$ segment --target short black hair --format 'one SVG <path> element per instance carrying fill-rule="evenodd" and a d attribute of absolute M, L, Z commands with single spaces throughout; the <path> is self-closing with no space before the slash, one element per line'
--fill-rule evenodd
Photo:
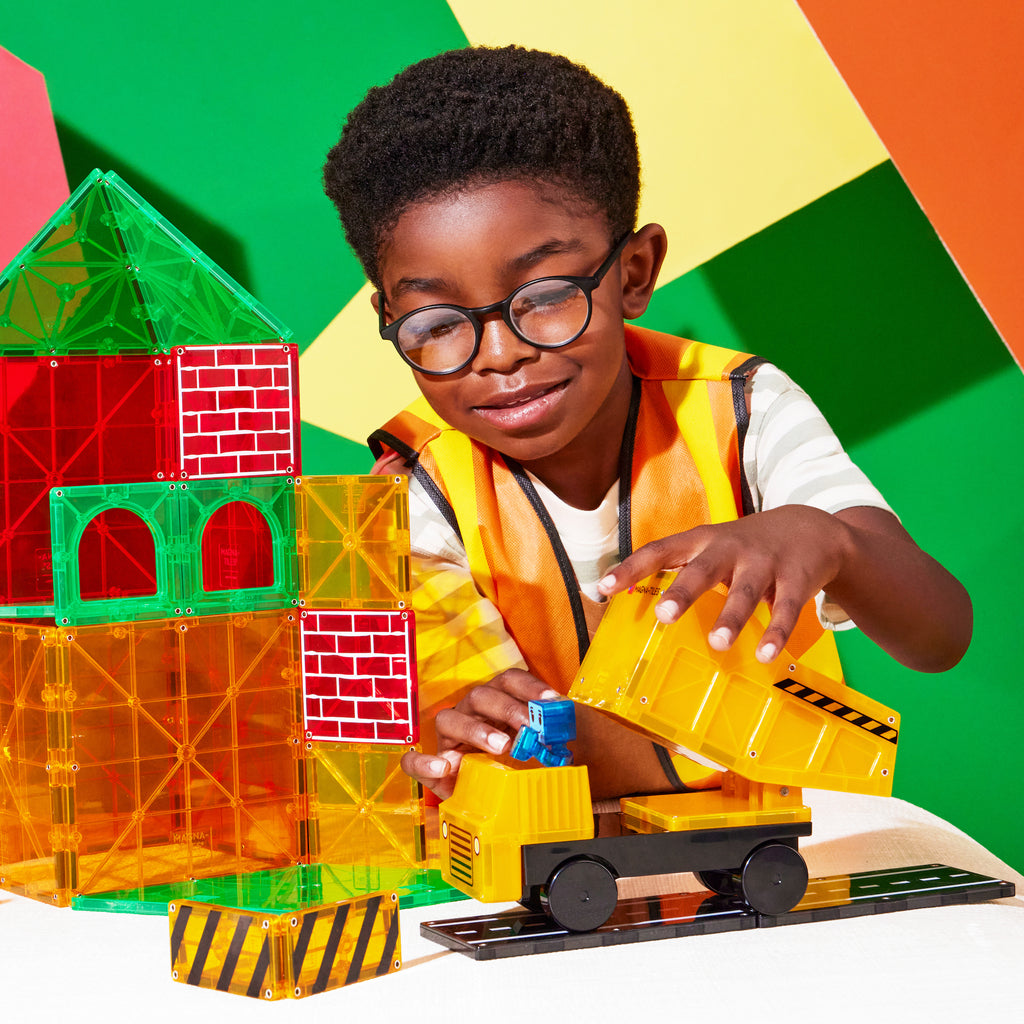
<path fill-rule="evenodd" d="M 378 255 L 400 216 L 413 203 L 452 194 L 468 186 L 518 179 L 556 186 L 607 216 L 611 238 L 635 229 L 640 185 L 636 136 L 626 101 L 584 67 L 562 56 L 515 46 L 501 48 L 475 47 L 445 52 L 409 66 L 385 86 L 372 88 L 348 116 L 339 142 L 329 152 L 323 173 L 324 189 L 337 208 L 349 243 L 356 252 L 370 281 L 380 287 Z"/>

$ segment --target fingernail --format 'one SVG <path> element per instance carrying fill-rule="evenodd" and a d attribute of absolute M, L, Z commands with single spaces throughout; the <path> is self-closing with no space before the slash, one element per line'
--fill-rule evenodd
<path fill-rule="evenodd" d="M 766 643 L 756 650 L 756 656 L 759 661 L 766 664 L 771 662 L 778 655 L 778 649 L 776 645 L 771 643 Z"/>
<path fill-rule="evenodd" d="M 501 752 L 507 745 L 509 741 L 509 737 L 505 734 L 497 732 L 489 734 L 487 741 L 488 745 L 496 752 Z"/>
<path fill-rule="evenodd" d="M 436 758 L 431 761 L 429 767 L 430 772 L 435 776 L 443 776 L 448 772 L 450 765 L 448 761 L 442 758 Z"/>
<path fill-rule="evenodd" d="M 562 695 L 552 689 L 547 689 L 541 694 L 539 699 L 544 700 L 556 700 L 561 698 Z"/>
<path fill-rule="evenodd" d="M 725 627 L 721 627 L 712 631 L 709 635 L 709 644 L 714 650 L 721 651 L 727 650 L 733 641 L 733 634 L 731 630 Z"/>
<path fill-rule="evenodd" d="M 612 573 L 604 577 L 598 582 L 597 586 L 599 590 L 610 589 L 615 585 L 616 579 Z"/>
<path fill-rule="evenodd" d="M 671 623 L 678 617 L 680 610 L 678 603 L 670 599 L 666 599 L 657 604 L 655 608 L 655 615 L 662 623 Z"/>

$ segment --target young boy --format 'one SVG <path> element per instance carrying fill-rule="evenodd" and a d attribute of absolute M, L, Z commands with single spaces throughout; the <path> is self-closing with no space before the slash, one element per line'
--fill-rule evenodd
<path fill-rule="evenodd" d="M 816 642 L 822 628 L 854 623 L 900 662 L 926 672 L 950 668 L 966 651 L 972 628 L 970 600 L 958 582 L 913 543 L 885 502 L 849 460 L 811 401 L 782 372 L 756 358 L 627 326 L 647 308 L 667 248 L 666 233 L 657 223 L 636 229 L 640 165 L 626 102 L 583 68 L 555 55 L 512 47 L 453 51 L 415 64 L 355 107 L 325 165 L 325 187 L 371 282 L 382 332 L 413 371 L 424 398 L 371 437 L 380 470 L 408 467 L 425 752 L 405 755 L 404 769 L 442 798 L 450 794 L 463 752 L 502 754 L 527 718 L 525 701 L 566 692 L 608 598 L 662 568 L 681 569 L 656 608 L 660 619 L 674 622 L 705 589 L 724 581 L 729 597 L 707 640 L 717 651 L 728 648 L 761 599 L 772 608 L 757 656 L 768 663 L 788 644 L 795 654 Z M 588 766 L 594 799 L 714 784 L 701 769 L 581 706 L 574 757 Z"/>

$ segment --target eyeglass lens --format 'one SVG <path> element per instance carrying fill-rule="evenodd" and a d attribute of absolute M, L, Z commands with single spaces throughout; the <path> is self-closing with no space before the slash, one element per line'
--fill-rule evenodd
<path fill-rule="evenodd" d="M 509 303 L 509 319 L 516 332 L 530 343 L 543 347 L 556 347 L 571 341 L 583 330 L 590 312 L 587 294 L 572 281 L 556 278 L 531 282 L 514 292 Z M 464 364 L 471 358 L 476 344 L 476 326 L 469 316 L 455 307 L 437 306 L 423 309 L 411 315 L 401 323 L 397 336 L 402 351 L 415 364 L 428 372 L 442 372 Z"/>

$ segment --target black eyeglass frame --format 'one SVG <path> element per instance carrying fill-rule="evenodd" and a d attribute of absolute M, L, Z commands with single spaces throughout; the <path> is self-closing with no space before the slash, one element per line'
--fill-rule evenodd
<path fill-rule="evenodd" d="M 379 318 L 379 332 L 382 338 L 391 342 L 402 359 L 415 370 L 430 376 L 444 376 L 459 372 L 473 362 L 479 352 L 483 330 L 482 317 L 500 311 L 503 321 L 517 338 L 533 347 L 543 350 L 552 350 L 564 347 L 579 338 L 588 328 L 593 312 L 592 295 L 621 254 L 626 244 L 633 235 L 631 229 L 614 245 L 607 258 L 592 276 L 551 275 L 526 282 L 518 287 L 503 300 L 482 307 L 468 308 L 449 303 L 433 304 L 415 309 L 389 324 L 384 321 L 384 296 L 381 292 L 378 310 Z M 578 287 L 583 293 L 587 302 L 587 314 L 581 328 L 569 338 L 556 344 L 543 344 L 527 338 L 516 328 L 511 318 L 511 307 L 517 295 L 525 289 L 547 281 L 566 281 Z M 432 309 L 452 309 L 464 314 L 475 329 L 475 341 L 471 352 L 465 360 L 453 368 L 444 370 L 428 370 L 414 362 L 403 350 L 398 339 L 398 332 L 404 322 L 411 317 Z"/>

